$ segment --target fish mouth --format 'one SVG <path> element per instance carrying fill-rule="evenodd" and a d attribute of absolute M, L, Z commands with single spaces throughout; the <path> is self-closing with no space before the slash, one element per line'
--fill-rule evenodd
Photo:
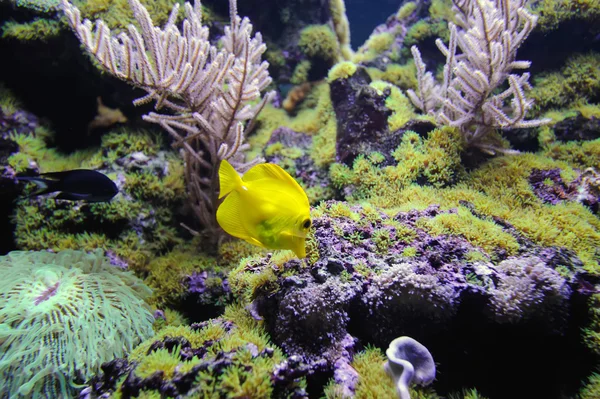
<path fill-rule="evenodd" d="M 299 235 L 295 235 L 293 236 L 292 237 L 292 248 L 291 248 L 298 258 L 305 258 L 306 256 L 305 241 L 305 237 L 297 236 Z"/>

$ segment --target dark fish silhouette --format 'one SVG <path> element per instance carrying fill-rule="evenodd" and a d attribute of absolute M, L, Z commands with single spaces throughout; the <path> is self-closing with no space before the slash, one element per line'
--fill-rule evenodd
<path fill-rule="evenodd" d="M 118 193 L 118 189 L 114 182 L 105 175 L 97 171 L 84 169 L 77 169 L 68 171 L 45 173 L 38 176 L 30 177 L 16 177 L 20 181 L 33 182 L 39 186 L 39 190 L 28 196 L 31 197 L 56 192 L 61 193 L 55 198 L 69 200 L 82 200 L 90 202 L 100 202 L 109 201 Z"/>

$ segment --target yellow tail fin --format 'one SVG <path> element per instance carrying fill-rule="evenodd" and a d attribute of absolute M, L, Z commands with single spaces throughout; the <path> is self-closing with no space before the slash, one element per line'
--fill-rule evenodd
<path fill-rule="evenodd" d="M 222 160 L 220 164 L 219 171 L 219 175 L 220 189 L 219 198 L 221 198 L 238 188 L 242 183 L 241 178 L 230 163 L 226 160 Z"/>

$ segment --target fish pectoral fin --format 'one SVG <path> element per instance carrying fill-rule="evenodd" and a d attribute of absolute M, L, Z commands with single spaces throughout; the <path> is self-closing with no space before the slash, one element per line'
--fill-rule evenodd
<path fill-rule="evenodd" d="M 260 247 L 267 248 L 263 243 L 253 237 L 249 236 L 242 238 L 249 243 Z"/>
<path fill-rule="evenodd" d="M 242 222 L 241 213 L 241 209 L 242 203 L 239 194 L 235 191 L 231 191 L 218 208 L 216 216 L 218 224 L 222 227 L 224 231 L 233 236 L 249 241 L 251 237 L 249 233 Z"/>

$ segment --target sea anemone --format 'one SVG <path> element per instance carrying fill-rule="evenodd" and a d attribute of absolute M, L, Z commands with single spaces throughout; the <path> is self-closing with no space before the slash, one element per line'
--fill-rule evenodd
<path fill-rule="evenodd" d="M 90 255 L 81 251 L 68 250 L 57 253 L 16 251 L 0 257 L 0 330 L 0 378 L 3 382 L 0 392 L 0 397 L 56 398 L 73 396 L 73 386 L 84 381 L 97 371 L 102 363 L 117 357 L 121 357 L 141 340 L 149 338 L 152 334 L 153 315 L 144 301 L 150 294 L 150 290 L 134 275 L 108 264 L 100 249 Z"/>

